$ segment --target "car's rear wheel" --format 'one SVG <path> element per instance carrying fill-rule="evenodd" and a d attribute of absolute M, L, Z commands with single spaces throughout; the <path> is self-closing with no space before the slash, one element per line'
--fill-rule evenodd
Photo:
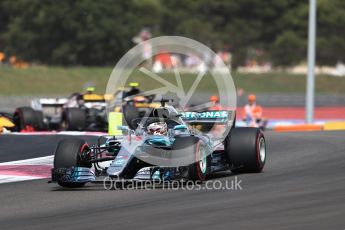
<path fill-rule="evenodd" d="M 54 157 L 54 169 L 64 168 L 79 167 L 86 167 L 91 168 L 91 164 L 87 162 L 83 161 L 83 156 L 88 150 L 89 152 L 89 147 L 85 141 L 80 139 L 66 139 L 60 141 L 56 149 Z M 60 186 L 65 187 L 72 188 L 83 187 L 86 183 L 74 182 L 57 181 Z"/>
<path fill-rule="evenodd" d="M 47 126 L 44 122 L 44 115 L 42 111 L 35 111 L 36 121 L 37 130 L 47 130 Z"/>
<path fill-rule="evenodd" d="M 62 120 L 60 126 L 60 127 L 62 130 L 73 131 L 82 131 L 86 129 L 86 114 L 84 110 L 79 108 L 66 108 L 63 113 Z"/>
<path fill-rule="evenodd" d="M 18 131 L 27 130 L 31 130 L 33 131 L 38 129 L 39 127 L 39 122 L 37 116 L 37 111 L 36 111 L 30 107 L 21 107 L 16 109 L 13 119 L 14 119 L 14 122 Z"/>
<path fill-rule="evenodd" d="M 235 173 L 257 173 L 262 171 L 265 165 L 266 159 L 266 145 L 265 138 L 262 132 L 257 128 L 249 128 L 236 128 L 232 129 L 228 136 L 226 140 L 225 147 L 229 163 L 235 167 L 231 171 Z"/>

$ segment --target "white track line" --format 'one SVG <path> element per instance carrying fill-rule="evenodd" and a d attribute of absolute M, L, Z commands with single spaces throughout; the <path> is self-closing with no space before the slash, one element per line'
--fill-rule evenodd
<path fill-rule="evenodd" d="M 54 155 L 50 155 L 52 156 L 41 157 L 29 159 L 13 161 L 8 162 L 0 163 L 0 184 L 5 183 L 32 180 L 39 179 L 48 178 L 50 174 L 50 169 L 53 164 Z"/>
<path fill-rule="evenodd" d="M 0 163 L 0 165 L 52 165 L 53 163 L 54 155 L 50 155 L 50 156 L 41 157 L 28 159 L 22 160 L 12 161 L 8 162 Z"/>
<path fill-rule="evenodd" d="M 32 180 L 42 179 L 44 179 L 39 177 L 25 176 L 18 176 L 4 175 L 0 175 L 0 184 L 7 183 L 16 182 Z"/>
<path fill-rule="evenodd" d="M 2 135 L 62 135 L 79 136 L 101 136 L 108 135 L 108 133 L 102 132 L 88 132 L 70 131 L 63 131 L 59 132 L 49 131 L 41 131 L 43 132 L 38 131 L 36 132 L 15 132 L 4 134 Z"/>

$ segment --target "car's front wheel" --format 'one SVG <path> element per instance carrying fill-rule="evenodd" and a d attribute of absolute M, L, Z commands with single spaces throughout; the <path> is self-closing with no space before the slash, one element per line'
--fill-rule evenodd
<path fill-rule="evenodd" d="M 202 143 L 202 142 L 198 137 L 192 136 L 187 136 L 181 137 L 176 138 L 172 148 L 173 148 L 173 156 L 186 156 L 187 161 L 192 163 L 188 165 L 188 179 L 194 181 L 204 181 L 209 173 L 210 165 L 210 158 L 207 153 L 206 147 Z"/>
<path fill-rule="evenodd" d="M 206 178 L 208 174 L 210 166 L 210 161 L 205 148 L 199 142 L 196 147 L 195 150 L 195 160 L 196 162 L 190 165 L 189 168 L 189 179 L 191 179 L 193 181 L 204 181 Z"/>
<path fill-rule="evenodd" d="M 84 140 L 78 139 L 66 139 L 60 141 L 56 149 L 54 157 L 54 169 L 64 168 L 79 167 L 86 167 L 91 168 L 91 164 L 83 161 L 82 157 L 84 153 L 90 149 L 87 144 Z M 63 187 L 72 188 L 83 187 L 86 183 L 75 182 L 57 181 L 59 185 Z"/>

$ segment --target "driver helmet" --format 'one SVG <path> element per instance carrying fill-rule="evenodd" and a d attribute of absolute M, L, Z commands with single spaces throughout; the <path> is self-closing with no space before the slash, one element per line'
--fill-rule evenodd
<path fill-rule="evenodd" d="M 95 90 L 95 87 L 89 86 L 91 87 L 88 87 L 86 88 L 87 94 L 93 94 Z"/>
<path fill-rule="evenodd" d="M 156 122 L 149 124 L 147 128 L 148 134 L 153 135 L 167 135 L 168 132 L 167 128 L 167 124 L 164 122 Z"/>
<path fill-rule="evenodd" d="M 129 85 L 131 87 L 139 87 L 139 83 L 137 82 L 130 82 Z"/>

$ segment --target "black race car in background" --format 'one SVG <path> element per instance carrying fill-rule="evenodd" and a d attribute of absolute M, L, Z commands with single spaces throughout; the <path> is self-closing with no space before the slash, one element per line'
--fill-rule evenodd
<path fill-rule="evenodd" d="M 78 131 L 108 131 L 108 126 L 107 111 L 122 112 L 124 123 L 125 121 L 128 125 L 133 118 L 142 117 L 150 113 L 152 109 L 160 106 L 160 103 L 157 99 L 156 95 L 144 95 L 137 87 L 137 83 L 130 83 L 130 88 L 119 89 L 114 95 L 106 95 L 94 94 L 94 87 L 89 87 L 86 94 L 75 93 L 68 98 L 44 98 L 36 99 L 31 101 L 31 107 L 18 107 L 13 115 L 13 121 L 16 125 L 14 131 L 36 131 L 55 130 Z"/>
<path fill-rule="evenodd" d="M 161 103 L 162 96 L 152 95 L 148 95 L 144 93 L 138 88 L 139 84 L 136 82 L 129 82 L 129 88 L 118 89 L 114 95 L 114 101 L 112 106 L 113 108 L 112 110 L 116 112 L 123 112 L 123 119 L 126 124 L 132 128 L 133 128 L 131 122 L 133 119 L 146 116 L 151 113 L 154 108 L 160 107 Z"/>
<path fill-rule="evenodd" d="M 31 103 L 31 107 L 21 107 L 17 108 L 13 116 L 13 122 L 15 123 L 17 131 L 35 131 L 56 130 L 79 131 L 107 131 L 108 126 L 106 110 L 107 106 L 106 99 L 107 99 L 105 95 L 94 94 L 93 92 L 87 92 L 89 93 L 81 94 L 77 93 L 73 94 L 68 98 L 45 98 L 33 100 Z"/>

